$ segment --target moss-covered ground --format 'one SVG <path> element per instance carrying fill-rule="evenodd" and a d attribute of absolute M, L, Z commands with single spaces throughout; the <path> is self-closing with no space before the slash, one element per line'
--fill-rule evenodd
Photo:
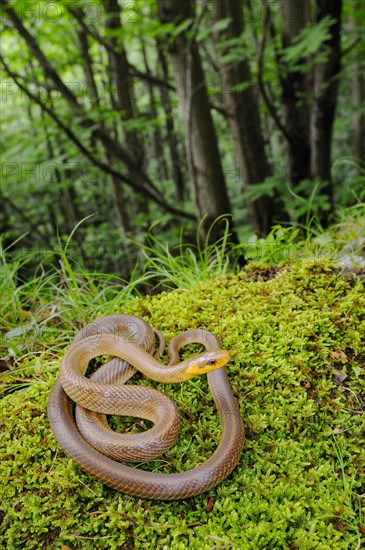
<path fill-rule="evenodd" d="M 163 333 L 168 341 L 183 329 L 203 327 L 215 333 L 232 356 L 228 372 L 246 429 L 246 439 L 241 461 L 230 477 L 209 492 L 185 501 L 163 502 L 139 499 L 116 492 L 82 472 L 60 449 L 50 429 L 46 413 L 47 400 L 59 370 L 60 360 L 74 332 L 70 324 L 66 330 L 57 316 L 57 295 L 49 303 L 47 330 L 33 334 L 29 316 L 43 327 L 35 312 L 24 311 L 24 333 L 11 332 L 15 347 L 25 338 L 36 341 L 12 367 L 17 369 L 2 374 L 0 470 L 0 547 L 10 549 L 111 549 L 115 550 L 150 549 L 286 549 L 315 550 L 359 549 L 364 542 L 365 466 L 364 438 L 365 430 L 365 281 L 361 274 L 344 274 L 325 261 L 303 260 L 286 266 L 266 268 L 254 264 L 237 275 L 228 275 L 197 284 L 192 290 L 178 290 L 129 301 L 123 311 L 140 315 Z M 142 467 L 158 472 L 182 471 L 193 467 L 210 456 L 219 441 L 220 427 L 205 376 L 180 385 L 158 386 L 175 399 L 182 414 L 182 431 L 175 446 L 162 458 Z M 98 315 L 121 311 L 121 305 L 109 299 L 97 311 L 90 306 L 83 319 L 75 318 L 74 328 Z"/>

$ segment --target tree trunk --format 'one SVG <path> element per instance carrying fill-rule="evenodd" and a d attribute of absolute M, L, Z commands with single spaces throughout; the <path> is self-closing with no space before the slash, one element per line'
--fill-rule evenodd
<path fill-rule="evenodd" d="M 173 111 L 169 91 L 166 86 L 161 86 L 160 91 L 162 104 L 166 117 L 166 128 L 168 145 L 170 153 L 172 166 L 172 176 L 175 184 L 176 194 L 177 201 L 183 201 L 186 195 L 185 188 L 185 182 L 182 170 L 182 163 L 180 157 L 173 116 Z M 157 43 L 158 58 L 164 80 L 168 83 L 169 77 L 168 66 L 166 56 L 162 44 Z"/>
<path fill-rule="evenodd" d="M 120 113 L 123 131 L 125 138 L 125 147 L 132 160 L 135 167 L 128 167 L 128 172 L 130 177 L 139 183 L 143 185 L 143 177 L 141 173 L 145 157 L 143 141 L 140 139 L 140 135 L 136 129 L 128 127 L 128 123 L 135 120 L 135 110 L 133 102 L 133 84 L 130 78 L 128 68 L 128 62 L 125 49 L 121 43 L 121 39 L 117 39 L 116 32 L 121 30 L 121 9 L 117 0 L 105 0 L 103 4 L 105 12 L 105 29 L 112 32 L 108 39 L 111 49 L 107 52 L 109 61 L 110 81 L 114 83 L 115 89 L 115 96 L 116 106 Z M 140 213 L 148 213 L 148 204 L 142 197 L 136 196 L 132 200 L 132 208 L 134 217 Z M 123 128 L 123 122 L 127 123 Z"/>
<path fill-rule="evenodd" d="M 333 188 L 331 174 L 331 147 L 334 121 L 337 102 L 341 61 L 340 39 L 341 23 L 342 0 L 317 0 L 317 22 L 328 16 L 336 20 L 330 27 L 331 37 L 321 46 L 328 49 L 328 56 L 326 61 L 316 66 L 314 77 L 314 84 L 315 96 L 312 114 L 311 127 L 311 173 L 313 178 L 318 178 L 326 183 L 324 191 L 328 197 L 333 209 Z"/>
<path fill-rule="evenodd" d="M 62 160 L 61 166 L 57 163 L 53 171 L 56 184 L 56 191 L 53 202 L 60 205 L 63 219 L 66 225 L 66 232 L 71 234 L 77 224 L 82 218 L 78 203 L 78 199 L 73 180 L 74 176 L 69 165 L 65 165 Z M 44 124 L 45 140 L 47 153 L 49 162 L 53 162 L 54 156 L 68 158 L 64 150 L 60 136 L 58 134 L 54 137 L 58 155 L 55 155 L 55 150 L 52 139 L 47 130 L 46 124 Z M 80 231 L 75 231 L 74 237 L 78 245 L 80 254 L 85 264 L 86 258 L 83 246 L 83 240 Z M 49 205 L 48 210 L 51 214 L 51 218 L 53 225 L 52 227 L 54 235 L 57 235 L 59 229 L 54 205 Z M 44 114 L 41 110 L 41 117 L 44 121 Z"/>
<path fill-rule="evenodd" d="M 220 60 L 220 70 L 224 93 L 224 105 L 228 115 L 228 119 L 243 183 L 244 190 L 248 191 L 251 185 L 262 182 L 272 173 L 267 159 L 261 127 L 259 108 L 256 94 L 252 82 L 252 76 L 248 61 L 243 57 L 239 60 L 229 63 Z M 243 10 L 241 1 L 235 0 L 217 0 L 213 3 L 215 20 L 230 19 L 227 29 L 218 33 L 218 40 L 240 39 L 244 29 Z M 266 197 L 262 197 L 254 201 L 247 198 L 247 204 L 251 223 L 256 230 L 263 233 L 267 233 L 273 221 L 274 208 L 273 200 Z M 222 56 L 228 52 L 224 45 L 218 49 Z M 238 86 L 244 83 L 249 84 L 245 89 L 240 90 Z"/>
<path fill-rule="evenodd" d="M 119 30 L 121 33 L 121 10 L 119 6 L 118 0 L 105 0 L 103 4 L 105 12 L 105 28 L 112 33 L 108 40 L 112 48 L 108 53 L 110 76 L 110 80 L 115 84 L 115 94 L 117 107 L 120 111 L 122 121 L 130 121 L 135 119 L 132 89 L 133 84 L 130 80 L 128 72 L 128 62 L 125 50 L 115 33 Z M 128 127 L 123 129 L 126 140 L 126 148 L 137 166 L 143 165 L 144 153 L 143 145 L 136 129 L 129 129 Z"/>
<path fill-rule="evenodd" d="M 361 164 L 365 164 L 365 115 L 364 111 L 365 97 L 365 81 L 362 70 L 363 68 L 360 63 L 355 65 L 354 69 L 355 73 L 353 85 L 353 98 L 355 110 L 354 115 L 354 153 L 361 169 Z"/>
<path fill-rule="evenodd" d="M 354 107 L 353 120 L 353 153 L 355 157 L 358 175 L 364 174 L 365 158 L 365 112 L 364 108 L 365 102 L 365 88 L 364 65 L 362 57 L 363 49 L 361 47 L 353 52 L 353 72 L 352 95 Z M 351 18 L 351 30 L 357 38 L 364 32 L 364 20 L 356 16 L 354 11 Z"/>
<path fill-rule="evenodd" d="M 288 69 L 283 65 L 281 82 L 282 86 L 282 102 L 285 120 L 285 124 L 289 139 L 288 143 L 289 161 L 289 175 L 291 183 L 295 185 L 303 180 L 311 178 L 311 169 L 310 158 L 311 154 L 310 143 L 310 108 L 308 90 L 308 76 L 302 72 Z M 292 44 L 293 40 L 309 21 L 310 13 L 309 0 L 281 0 L 283 26 L 282 37 L 283 48 L 285 48 Z"/>
<path fill-rule="evenodd" d="M 215 130 L 210 110 L 204 75 L 197 43 L 194 37 L 189 38 L 184 30 L 170 44 L 170 52 L 177 86 L 177 90 L 185 128 L 186 150 L 190 177 L 194 199 L 197 209 L 198 218 L 205 218 L 207 227 L 211 225 L 221 214 L 231 214 L 231 208 L 226 187 Z M 191 0 L 176 3 L 172 0 L 158 0 L 159 15 L 162 22 L 171 22 L 177 25 L 183 21 L 194 17 Z M 221 235 L 216 223 L 210 237 L 214 239 Z"/>
<path fill-rule="evenodd" d="M 82 27 L 79 32 L 80 50 L 81 58 L 87 84 L 91 98 L 97 106 L 100 102 L 100 98 L 97 89 L 94 73 L 92 59 L 89 50 L 88 37 L 84 29 Z M 117 225 L 126 233 L 130 231 L 130 225 L 126 207 L 123 188 L 114 175 L 109 175 L 114 199 L 113 204 L 115 210 Z M 113 165 L 113 156 L 109 149 L 102 146 L 104 150 L 105 156 L 108 164 Z M 105 125 L 104 121 L 99 121 L 104 131 L 105 129 Z"/>
<path fill-rule="evenodd" d="M 149 112 L 151 117 L 155 122 L 152 128 L 152 133 L 155 159 L 157 160 L 157 166 L 156 168 L 159 179 L 166 180 L 168 177 L 168 172 L 163 145 L 163 139 L 161 133 L 161 129 L 159 125 L 156 125 L 157 113 L 154 87 L 151 81 L 147 81 L 146 85 L 147 87 L 149 98 Z M 140 38 L 140 39 L 145 71 L 148 74 L 150 74 L 149 62 L 143 37 Z"/>

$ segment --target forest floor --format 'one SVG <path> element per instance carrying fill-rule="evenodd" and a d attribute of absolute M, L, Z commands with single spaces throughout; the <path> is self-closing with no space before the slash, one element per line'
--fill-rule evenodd
<path fill-rule="evenodd" d="M 152 296 L 115 298 L 85 279 L 76 292 L 76 282 L 57 281 L 53 295 L 45 283 L 31 283 L 23 295 L 10 285 L 8 295 L 3 294 L 2 344 L 8 346 L 9 355 L 2 362 L 0 413 L 1 433 L 0 460 L 0 546 L 9 549 L 162 549 L 282 549 L 319 550 L 360 549 L 365 536 L 365 458 L 364 451 L 365 417 L 365 269 L 348 271 L 323 258 L 285 261 L 275 267 L 254 262 L 236 274 L 228 274 L 197 283 L 190 289 L 177 289 Z M 80 470 L 62 451 L 52 434 L 47 417 L 47 401 L 60 368 L 60 361 L 76 330 L 97 316 L 119 312 L 138 314 L 163 333 L 167 341 L 185 329 L 203 327 L 213 332 L 232 354 L 227 369 L 247 434 L 241 461 L 230 476 L 211 491 L 185 501 L 161 502 L 130 497 L 109 488 Z M 176 444 L 161 458 L 140 467 L 157 472 L 171 472 L 191 469 L 211 456 L 219 440 L 221 428 L 205 376 L 177 385 L 162 385 L 147 381 L 139 382 L 159 388 L 175 400 L 182 416 L 182 428 Z M 64 291 L 67 284 L 75 286 L 72 293 Z"/>

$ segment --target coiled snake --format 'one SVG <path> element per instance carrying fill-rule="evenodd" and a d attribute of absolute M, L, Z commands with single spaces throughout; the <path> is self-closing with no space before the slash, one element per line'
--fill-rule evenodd
<path fill-rule="evenodd" d="M 168 366 L 161 364 L 152 356 L 156 333 L 160 340 L 159 352 L 164 345 L 161 335 L 140 318 L 130 315 L 109 315 L 85 326 L 77 335 L 63 358 L 60 374 L 51 394 L 48 405 L 48 415 L 51 427 L 61 447 L 81 468 L 114 489 L 143 498 L 174 500 L 190 497 L 206 491 L 224 479 L 238 463 L 242 450 L 244 438 L 244 427 L 228 379 L 224 365 L 229 361 L 229 352 L 221 349 L 218 341 L 212 333 L 201 329 L 185 331 L 173 339 L 168 350 L 170 361 Z M 162 393 L 152 388 L 139 385 L 123 385 L 135 373 L 137 369 L 151 379 L 164 382 L 182 381 L 207 372 L 209 386 L 220 415 L 222 424 L 222 435 L 217 449 L 207 461 L 191 470 L 180 473 L 166 474 L 153 473 L 122 464 L 115 460 L 140 461 L 156 457 L 172 445 L 179 431 L 179 415 L 173 402 Z M 106 414 L 116 414 L 148 419 L 155 423 L 152 428 L 141 434 L 119 434 L 112 431 L 106 420 Z M 179 363 L 179 349 L 189 343 L 202 343 L 207 351 Z M 111 359 L 101 367 L 89 378 L 84 377 L 90 359 L 101 355 L 112 355 Z"/>

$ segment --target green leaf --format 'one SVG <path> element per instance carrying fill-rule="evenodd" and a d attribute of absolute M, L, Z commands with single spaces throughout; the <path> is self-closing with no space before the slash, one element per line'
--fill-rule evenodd
<path fill-rule="evenodd" d="M 171 32 L 172 36 L 176 37 L 181 34 L 188 29 L 191 25 L 193 21 L 191 18 L 190 18 L 181 22 L 181 23 L 171 30 Z"/>
<path fill-rule="evenodd" d="M 336 20 L 327 16 L 313 26 L 303 28 L 293 40 L 293 43 L 283 51 L 282 56 L 283 61 L 290 64 L 295 63 L 308 56 L 317 53 L 326 40 L 327 40 L 331 37 L 330 28 Z"/>
<path fill-rule="evenodd" d="M 362 372 L 361 368 L 357 366 L 354 366 L 353 364 L 352 369 L 354 373 L 355 373 L 356 377 L 360 377 L 360 376 Z"/>

